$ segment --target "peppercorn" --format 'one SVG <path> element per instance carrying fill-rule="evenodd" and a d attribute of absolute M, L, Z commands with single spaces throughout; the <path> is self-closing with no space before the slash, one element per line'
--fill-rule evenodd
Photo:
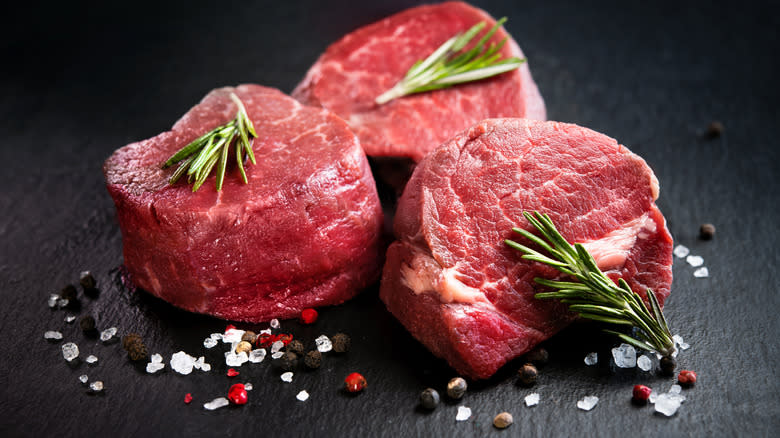
<path fill-rule="evenodd" d="M 122 342 L 123 348 L 126 350 L 131 361 L 138 361 L 148 359 L 148 352 L 140 335 L 135 333 L 131 333 L 123 337 Z"/>
<path fill-rule="evenodd" d="M 238 405 L 242 405 L 247 403 L 248 399 L 248 395 L 244 384 L 238 383 L 233 385 L 229 389 L 228 396 L 228 400 L 233 404 Z"/>
<path fill-rule="evenodd" d="M 242 352 L 246 353 L 248 355 L 252 350 L 252 344 L 246 341 L 240 341 L 236 347 L 235 352 L 236 354 L 240 354 Z"/>
<path fill-rule="evenodd" d="M 299 340 L 292 340 L 286 347 L 286 351 L 288 351 L 296 354 L 297 355 L 303 355 L 305 348 L 303 343 Z"/>
<path fill-rule="evenodd" d="M 457 377 L 450 380 L 447 385 L 447 393 L 450 398 L 457 400 L 462 398 L 465 393 L 467 389 L 467 383 L 462 377 Z"/>
<path fill-rule="evenodd" d="M 281 356 L 280 361 L 280 366 L 283 370 L 288 371 L 292 371 L 296 366 L 298 362 L 298 356 L 294 352 L 288 351 Z"/>
<path fill-rule="evenodd" d="M 661 374 L 667 376 L 672 376 L 676 367 L 676 363 L 675 359 L 670 356 L 665 356 L 660 359 L 659 365 L 660 365 Z"/>
<path fill-rule="evenodd" d="M 635 403 L 639 404 L 643 404 L 647 402 L 652 392 L 652 389 L 644 385 L 634 385 L 632 393 L 632 398 Z"/>
<path fill-rule="evenodd" d="M 708 125 L 706 133 L 706 137 L 712 139 L 716 138 L 721 136 L 724 130 L 724 126 L 721 122 L 717 121 L 713 121 Z"/>
<path fill-rule="evenodd" d="M 526 363 L 518 370 L 519 380 L 523 385 L 530 386 L 536 383 L 538 376 L 538 371 L 536 367 L 530 363 Z"/>
<path fill-rule="evenodd" d="M 689 387 L 694 385 L 697 380 L 697 376 L 695 372 L 688 370 L 681 370 L 678 376 L 678 383 L 682 386 Z"/>
<path fill-rule="evenodd" d="M 495 416 L 493 423 L 494 426 L 499 429 L 503 429 L 508 427 L 513 423 L 513 419 L 512 415 L 507 412 L 502 412 Z"/>
<path fill-rule="evenodd" d="M 533 350 L 526 354 L 525 358 L 527 362 L 531 363 L 537 366 L 543 366 L 548 362 L 549 358 L 549 354 L 546 349 L 540 347 Z"/>
<path fill-rule="evenodd" d="M 60 294 L 60 298 L 69 300 L 70 301 L 76 300 L 77 296 L 77 290 L 74 285 L 68 284 L 62 290 Z"/>
<path fill-rule="evenodd" d="M 313 324 L 318 319 L 318 314 L 316 310 L 311 308 L 307 308 L 302 311 L 300 317 L 300 322 L 306 325 Z"/>
<path fill-rule="evenodd" d="M 332 350 L 337 353 L 344 353 L 350 350 L 351 346 L 351 340 L 349 336 L 343 333 L 338 333 L 331 337 L 332 346 Z"/>
<path fill-rule="evenodd" d="M 85 291 L 92 290 L 96 288 L 96 282 L 92 274 L 88 272 L 83 272 L 80 278 L 80 284 Z"/>
<path fill-rule="evenodd" d="M 251 331 L 245 331 L 245 332 L 242 336 L 241 341 L 245 341 L 251 344 L 254 344 L 256 340 L 257 336 L 255 332 Z"/>
<path fill-rule="evenodd" d="M 322 360 L 322 354 L 317 350 L 311 350 L 306 354 L 304 358 L 304 362 L 305 366 L 311 369 L 316 369 L 320 367 Z"/>
<path fill-rule="evenodd" d="M 348 392 L 353 393 L 361 392 L 367 385 L 367 381 L 364 376 L 357 372 L 353 372 L 345 378 L 345 387 Z"/>
<path fill-rule="evenodd" d="M 715 233 L 715 228 L 714 224 L 706 223 L 701 225 L 700 230 L 700 238 L 703 240 L 711 240 L 713 237 Z"/>
<path fill-rule="evenodd" d="M 420 403 L 423 408 L 431 410 L 436 408 L 440 401 L 440 397 L 438 393 L 435 389 L 431 388 L 426 388 L 420 395 Z"/>
<path fill-rule="evenodd" d="M 81 328 L 83 332 L 90 332 L 94 331 L 96 327 L 96 323 L 94 318 L 90 315 L 86 315 L 81 318 L 79 323 Z"/>

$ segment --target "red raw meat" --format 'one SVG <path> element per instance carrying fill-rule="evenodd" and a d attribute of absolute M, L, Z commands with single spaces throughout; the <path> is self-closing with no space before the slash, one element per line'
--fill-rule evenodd
<path fill-rule="evenodd" d="M 547 266 L 521 259 L 521 253 L 503 244 L 506 238 L 522 239 L 510 230 L 515 225 L 535 232 L 521 214 L 528 209 L 548 213 L 565 239 L 585 244 L 601 268 L 614 279 L 621 275 L 635 291 L 644 296 L 646 287 L 654 289 L 661 304 L 669 294 L 672 277 L 672 239 L 654 202 L 658 195 L 658 182 L 645 161 L 611 138 L 576 125 L 520 119 L 492 119 L 479 123 L 431 152 L 417 167 L 402 196 L 395 216 L 394 231 L 398 240 L 389 247 L 379 295 L 387 307 L 418 340 L 462 374 L 477 379 L 490 377 L 505 363 L 550 337 L 574 319 L 565 306 L 554 300 L 538 300 L 533 295 L 543 289 L 532 281 L 535 276 L 554 278 L 559 272 Z"/>
<path fill-rule="evenodd" d="M 108 189 L 115 202 L 123 239 L 125 264 L 135 284 L 178 307 L 227 319 L 256 322 L 277 318 L 294 318 L 305 308 L 336 304 L 351 298 L 378 278 L 382 260 L 380 238 L 383 216 L 367 160 L 357 140 L 343 120 L 324 109 L 305 106 L 277 90 L 252 84 L 214 90 L 179 120 L 169 132 L 118 149 L 103 165 Z M 257 164 L 245 166 L 249 184 L 243 183 L 234 164 L 228 167 L 222 191 L 215 191 L 213 174 L 195 194 L 183 180 L 172 186 L 167 183 L 175 167 L 163 170 L 159 166 L 177 150 L 204 133 L 234 118 L 237 110 L 228 95 L 234 91 L 243 102 L 258 134 L 253 146 Z"/>
<path fill-rule="evenodd" d="M 486 22 L 485 31 L 495 25 L 495 20 L 485 12 L 462 2 L 448 2 L 411 8 L 351 32 L 329 47 L 312 67 L 293 93 L 294 97 L 307 104 L 325 107 L 344 118 L 357 135 L 367 155 L 410 157 L 417 162 L 435 147 L 480 120 L 495 117 L 522 117 L 542 120 L 546 118 L 544 103 L 532 78 L 526 61 L 519 69 L 488 79 L 436 91 L 406 96 L 378 106 L 373 100 L 397 83 L 417 60 L 426 58 L 448 39 L 482 21 Z M 503 58 L 514 56 L 525 58 L 517 43 L 510 37 L 501 51 Z M 497 43 L 509 34 L 501 27 L 490 41 Z"/>

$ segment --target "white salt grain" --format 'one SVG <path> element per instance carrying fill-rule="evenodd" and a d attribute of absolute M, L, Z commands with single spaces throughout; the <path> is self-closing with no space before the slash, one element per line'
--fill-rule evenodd
<path fill-rule="evenodd" d="M 86 384 L 88 381 L 88 377 L 85 373 L 84 375 L 79 376 L 79 380 L 82 384 Z"/>
<path fill-rule="evenodd" d="M 293 378 L 293 373 L 291 372 L 286 372 L 281 375 L 281 380 L 288 383 L 292 382 Z"/>
<path fill-rule="evenodd" d="M 299 401 L 306 401 L 309 397 L 309 393 L 305 390 L 303 390 L 299 392 L 296 397 Z"/>
<path fill-rule="evenodd" d="M 598 356 L 597 352 L 592 352 L 588 354 L 587 354 L 584 359 L 584 363 L 589 366 L 590 366 L 594 365 L 598 363 Z"/>
<path fill-rule="evenodd" d="M 178 373 L 185 375 L 192 373 L 194 365 L 196 359 L 183 351 L 180 351 L 172 355 L 170 362 L 171 368 Z"/>
<path fill-rule="evenodd" d="M 52 308 L 56 307 L 58 301 L 60 297 L 56 294 L 50 294 L 50 295 L 47 301 L 48 307 Z"/>
<path fill-rule="evenodd" d="M 158 354 L 153 354 L 151 357 L 151 362 L 154 363 L 162 363 L 163 359 L 162 355 Z"/>
<path fill-rule="evenodd" d="M 682 245 L 678 245 L 674 248 L 673 252 L 676 257 L 680 258 L 684 258 L 689 255 L 690 251 L 686 246 Z"/>
<path fill-rule="evenodd" d="M 274 353 L 271 355 L 272 359 L 277 359 L 281 358 L 284 354 L 284 353 L 280 351 L 275 353 Z"/>
<path fill-rule="evenodd" d="M 205 358 L 204 356 L 200 356 L 193 364 L 193 367 L 200 370 L 203 366 L 205 363 Z"/>
<path fill-rule="evenodd" d="M 233 367 L 236 366 L 240 366 L 247 362 L 249 358 L 246 352 L 241 352 L 237 354 L 232 351 L 225 353 L 225 359 L 226 365 Z"/>
<path fill-rule="evenodd" d="M 249 382 L 246 382 L 244 385 L 245 390 L 247 391 L 251 391 L 253 389 L 253 385 Z"/>
<path fill-rule="evenodd" d="M 666 416 L 670 416 L 674 415 L 677 411 L 681 404 L 680 399 L 674 396 L 677 394 L 660 394 L 655 401 L 655 411 L 660 413 Z"/>
<path fill-rule="evenodd" d="M 705 278 L 709 276 L 708 268 L 706 267 L 701 267 L 697 269 L 696 269 L 693 274 L 695 278 Z"/>
<path fill-rule="evenodd" d="M 673 335 L 673 340 L 675 344 L 676 348 L 678 348 L 682 350 L 687 350 L 690 346 L 689 344 L 685 342 L 683 338 L 679 335 Z"/>
<path fill-rule="evenodd" d="M 209 349 L 210 349 L 216 346 L 218 342 L 218 340 L 212 337 L 211 337 L 204 339 L 203 344 L 204 348 Z"/>
<path fill-rule="evenodd" d="M 63 356 L 66 361 L 70 362 L 79 356 L 79 350 L 76 344 L 72 342 L 64 343 L 61 348 Z"/>
<path fill-rule="evenodd" d="M 632 346 L 628 344 L 623 343 L 618 347 L 611 349 L 614 361 L 617 366 L 621 368 L 632 368 L 636 366 L 636 349 Z"/>
<path fill-rule="evenodd" d="M 323 353 L 328 352 L 332 350 L 332 343 L 326 335 L 322 335 L 315 339 L 315 343 L 319 352 Z"/>
<path fill-rule="evenodd" d="M 212 369 L 210 364 L 206 363 L 204 363 L 201 367 L 201 371 L 206 372 L 210 371 Z"/>
<path fill-rule="evenodd" d="M 637 367 L 643 371 L 649 371 L 652 369 L 653 363 L 651 359 L 651 358 L 646 355 L 641 355 L 637 360 Z"/>
<path fill-rule="evenodd" d="M 459 406 L 457 412 L 456 417 L 456 421 L 465 421 L 469 419 L 472 413 L 471 409 L 468 407 L 463 406 Z"/>
<path fill-rule="evenodd" d="M 524 401 L 527 407 L 531 407 L 536 405 L 539 403 L 540 399 L 540 395 L 537 393 L 532 393 L 525 397 Z"/>
<path fill-rule="evenodd" d="M 648 400 L 651 403 L 655 403 L 656 400 L 658 396 L 658 392 L 654 390 L 652 390 Z"/>
<path fill-rule="evenodd" d="M 226 406 L 230 404 L 227 398 L 223 397 L 219 397 L 203 405 L 205 409 L 210 410 L 215 410 Z"/>
<path fill-rule="evenodd" d="M 245 332 L 244 330 L 234 329 L 228 329 L 222 337 L 222 343 L 236 343 L 240 342 Z"/>
<path fill-rule="evenodd" d="M 589 411 L 595 407 L 599 400 L 598 396 L 585 396 L 582 400 L 577 401 L 577 407 L 582 410 Z"/>
<path fill-rule="evenodd" d="M 70 302 L 68 299 L 63 298 L 59 298 L 56 303 L 59 308 L 62 308 L 67 307 Z"/>
<path fill-rule="evenodd" d="M 270 326 L 272 329 L 276 329 L 280 328 L 280 324 L 278 319 L 272 319 L 270 322 Z"/>
<path fill-rule="evenodd" d="M 259 336 L 265 334 L 271 335 L 270 334 L 272 333 L 271 329 L 264 329 L 257 333 L 258 335 Z"/>
<path fill-rule="evenodd" d="M 62 333 L 58 331 L 46 331 L 44 334 L 44 338 L 48 340 L 61 340 L 63 337 Z"/>
<path fill-rule="evenodd" d="M 76 317 L 77 316 L 71 315 L 69 315 L 65 317 L 64 321 L 67 323 L 72 323 L 75 321 Z"/>
<path fill-rule="evenodd" d="M 284 346 L 284 342 L 282 341 L 275 341 L 271 346 L 271 350 L 270 350 L 272 354 L 277 352 L 281 350 Z"/>
<path fill-rule="evenodd" d="M 249 355 L 249 361 L 253 363 L 259 363 L 263 361 L 266 355 L 266 350 L 261 348 L 262 349 L 256 349 L 251 351 Z"/>
<path fill-rule="evenodd" d="M 98 392 L 103 391 L 104 387 L 104 385 L 102 381 L 95 381 L 89 384 L 90 389 L 94 392 Z"/>
<path fill-rule="evenodd" d="M 681 386 L 677 384 L 673 384 L 670 388 L 669 393 L 672 394 L 680 394 L 681 392 Z"/>
<path fill-rule="evenodd" d="M 209 337 L 217 341 L 222 341 L 223 337 L 223 334 L 221 333 L 211 333 Z"/>
<path fill-rule="evenodd" d="M 153 374 L 160 370 L 164 369 L 165 365 L 163 363 L 155 362 L 148 362 L 146 368 L 146 372 L 150 374 Z"/>
<path fill-rule="evenodd" d="M 98 362 L 98 358 L 97 357 L 93 355 L 89 355 L 85 360 L 88 364 L 94 364 Z"/>
<path fill-rule="evenodd" d="M 116 334 L 117 332 L 117 328 L 115 327 L 111 327 L 102 331 L 100 334 L 100 340 L 103 342 L 108 342 L 112 340 Z"/>
<path fill-rule="evenodd" d="M 690 255 L 686 257 L 686 262 L 690 265 L 694 267 L 696 267 L 701 266 L 704 262 L 703 258 L 701 256 L 695 255 Z"/>

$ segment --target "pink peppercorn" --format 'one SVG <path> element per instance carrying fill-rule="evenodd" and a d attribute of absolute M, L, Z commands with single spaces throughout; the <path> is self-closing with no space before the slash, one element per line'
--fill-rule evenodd
<path fill-rule="evenodd" d="M 682 386 L 688 387 L 694 385 L 697 379 L 697 376 L 695 372 L 688 370 L 681 370 L 678 376 L 678 383 Z"/>
<path fill-rule="evenodd" d="M 633 399 L 638 402 L 645 402 L 649 399 L 651 392 L 652 394 L 652 389 L 644 385 L 635 385 L 633 388 Z"/>

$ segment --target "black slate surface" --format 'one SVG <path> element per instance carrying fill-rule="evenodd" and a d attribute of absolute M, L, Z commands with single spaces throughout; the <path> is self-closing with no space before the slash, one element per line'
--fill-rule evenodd
<path fill-rule="evenodd" d="M 673 292 L 665 310 L 673 330 L 693 345 L 678 358 L 682 367 L 698 371 L 699 381 L 676 416 L 667 419 L 630 403 L 631 386 L 639 382 L 666 390 L 674 380 L 635 370 L 612 370 L 605 362 L 615 341 L 588 324 L 579 324 L 546 342 L 552 359 L 533 389 L 516 386 L 513 362 L 487 382 L 473 383 L 462 403 L 444 403 L 430 414 L 416 408 L 417 393 L 429 385 L 441 390 L 453 372 L 412 339 L 384 309 L 374 287 L 346 305 L 322 309 L 319 323 L 306 328 L 291 320 L 281 326 L 304 340 L 342 330 L 353 335 L 353 350 L 345 356 L 328 356 L 321 370 L 297 373 L 292 384 L 281 383 L 278 369 L 267 362 L 240 367 L 240 377 L 226 378 L 221 347 L 202 353 L 201 340 L 227 323 L 180 311 L 144 293 L 129 293 L 114 285 L 112 270 L 122 263 L 120 234 L 101 173 L 102 162 L 116 147 L 162 132 L 213 87 L 253 81 L 289 92 L 326 46 L 348 31 L 409 6 L 415 2 L 193 2 L 177 4 L 125 2 L 28 2 L 5 8 L 0 43 L 3 65 L 0 71 L 0 289 L 3 301 L 0 322 L 0 436 L 182 436 L 186 435 L 377 436 L 463 436 L 508 434 L 530 436 L 618 436 L 628 434 L 664 436 L 776 436 L 780 427 L 777 335 L 778 325 L 778 158 L 778 10 L 768 2 L 726 2 L 720 5 L 689 2 L 598 2 L 476 2 L 495 16 L 509 16 L 508 28 L 524 50 L 547 105 L 550 119 L 577 123 L 611 135 L 646 159 L 662 183 L 659 204 L 677 241 L 703 257 L 711 277 L 696 280 L 686 262 L 675 259 Z M 95 273 L 101 290 L 98 298 L 82 297 L 80 314 L 96 314 L 99 327 L 142 333 L 151 352 L 204 354 L 214 368 L 210 373 L 149 375 L 128 361 L 118 344 L 103 345 L 62 320 L 69 312 L 47 309 L 46 298 L 77 279 L 83 269 Z M 255 386 L 247 406 L 207 412 L 200 405 L 222 394 L 236 381 L 251 381 Z M 58 344 L 43 340 L 45 330 L 58 330 L 80 346 L 82 358 L 94 353 L 100 359 L 96 366 L 65 364 Z M 369 389 L 354 398 L 340 391 L 343 377 L 358 370 L 369 379 Z M 106 382 L 105 394 L 88 396 L 77 378 L 81 373 Z M 505 410 L 514 414 L 515 424 L 502 433 L 491 426 L 493 415 Z M 591 413 L 577 410 L 575 401 L 592 393 L 601 400 Z M 726 130 L 719 139 L 701 137 L 711 120 L 721 120 Z M 696 238 L 702 221 L 717 225 L 716 239 L 705 242 Z M 458 424 L 454 419 L 458 404 L 473 408 L 472 419 Z M 599 351 L 602 365 L 587 368 L 581 360 L 589 351 Z M 542 402 L 532 409 L 521 405 L 524 395 L 539 392 Z M 306 403 L 294 399 L 301 388 L 312 394 Z M 190 406 L 182 402 L 187 392 L 195 398 Z"/>

